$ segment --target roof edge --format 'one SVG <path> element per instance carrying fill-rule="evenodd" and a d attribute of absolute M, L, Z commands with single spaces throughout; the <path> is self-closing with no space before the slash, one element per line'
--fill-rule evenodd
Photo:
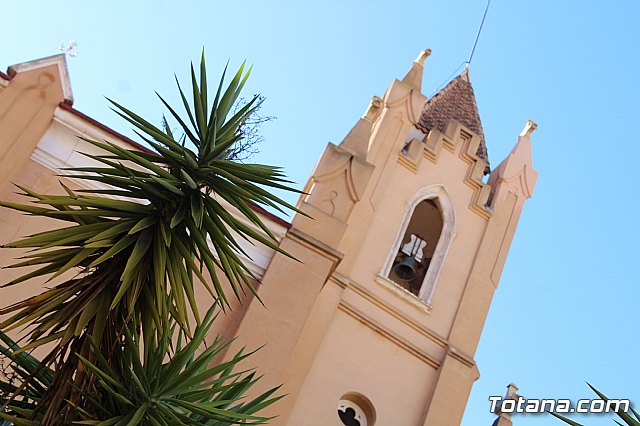
<path fill-rule="evenodd" d="M 15 75 L 22 72 L 26 72 L 53 65 L 57 66 L 60 77 L 65 102 L 73 105 L 73 97 L 66 58 L 66 54 L 57 54 L 48 57 L 16 64 L 8 67 L 6 76 L 8 80 L 12 79 Z"/>
<path fill-rule="evenodd" d="M 136 142 L 124 135 L 101 123 L 96 120 L 72 107 L 71 105 L 65 102 L 60 102 L 59 105 L 60 108 L 73 114 L 79 118 L 86 121 L 92 125 L 139 150 L 150 153 L 157 154 L 156 152 Z M 256 205 L 248 204 L 248 207 L 272 221 L 288 229 L 292 227 L 290 222 Z"/>
<path fill-rule="evenodd" d="M 133 147 L 137 149 L 148 153 L 152 153 L 156 154 L 156 152 L 136 142 L 124 135 L 101 123 L 87 115 L 72 107 L 73 106 L 66 102 L 60 102 L 58 106 L 62 109 L 67 111 L 84 120 L 88 122 L 94 126 L 116 138 L 121 140 L 129 144 Z"/>

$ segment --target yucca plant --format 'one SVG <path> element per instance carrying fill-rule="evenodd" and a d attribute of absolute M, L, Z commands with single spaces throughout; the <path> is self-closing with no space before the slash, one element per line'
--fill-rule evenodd
<path fill-rule="evenodd" d="M 243 125 L 260 104 L 257 96 L 230 114 L 250 73 L 241 66 L 225 88 L 225 70 L 213 98 L 209 99 L 203 51 L 199 82 L 192 64 L 191 71 L 191 105 L 178 82 L 178 87 L 185 112 L 184 118 L 158 94 L 182 134 L 176 138 L 166 118 L 159 128 L 112 100 L 113 110 L 135 127 L 136 132 L 154 151 L 144 151 L 124 148 L 106 141 L 83 140 L 102 150 L 102 154 L 85 154 L 95 165 L 66 169 L 65 177 L 78 181 L 88 180 L 101 185 L 103 189 L 72 190 L 65 186 L 66 195 L 44 195 L 24 187 L 18 187 L 32 202 L 28 204 L 0 202 L 2 206 L 34 215 L 66 221 L 69 226 L 36 234 L 3 247 L 31 249 L 15 267 L 32 266 L 35 270 L 5 285 L 15 285 L 34 278 L 63 281 L 38 295 L 1 309 L 0 314 L 10 316 L 0 324 L 0 331 L 7 332 L 26 326 L 26 344 L 14 352 L 16 356 L 48 343 L 53 346 L 39 365 L 14 392 L 18 396 L 28 388 L 42 369 L 52 368 L 51 383 L 39 398 L 34 412 L 28 413 L 32 420 L 38 417 L 43 424 L 61 424 L 95 412 L 87 411 L 84 406 L 98 407 L 95 391 L 104 396 L 106 388 L 97 382 L 98 370 L 126 377 L 134 353 L 139 349 L 144 360 L 171 338 L 166 325 L 174 323 L 185 338 L 194 339 L 196 335 L 188 318 L 195 317 L 196 330 L 203 330 L 203 322 L 196 303 L 194 286 L 202 285 L 221 308 L 228 306 L 230 296 L 240 299 L 246 291 L 255 292 L 252 273 L 239 257 L 247 255 L 238 242 L 238 238 L 260 243 L 281 252 L 275 237 L 254 210 L 261 207 L 296 209 L 268 191 L 269 187 L 292 191 L 279 168 L 265 165 L 240 163 L 228 158 L 243 136 Z M 219 273 L 229 282 L 233 295 L 225 293 Z M 73 278 L 63 280 L 64 272 L 75 271 Z M 259 231 L 247 225 L 238 215 L 254 224 Z"/>
<path fill-rule="evenodd" d="M 624 423 L 624 424 L 614 419 L 613 421 L 617 424 L 621 426 L 625 425 L 632 426 L 640 426 L 640 414 L 630 406 L 630 410 L 633 416 L 628 413 L 621 410 L 615 413 Z M 575 426 L 584 426 L 579 423 L 558 414 L 550 412 L 550 414 L 568 424 Z M 598 396 L 601 400 L 606 401 L 610 400 L 601 392 L 593 386 L 588 383 L 587 384 Z"/>
<path fill-rule="evenodd" d="M 245 393 L 257 380 L 254 372 L 236 371 L 237 364 L 252 354 L 241 351 L 227 361 L 214 364 L 214 359 L 227 349 L 231 342 L 217 338 L 207 346 L 205 340 L 216 316 L 217 304 L 208 311 L 201 325 L 195 327 L 193 338 L 182 344 L 184 335 L 176 327 L 175 321 L 163 328 L 161 339 L 156 347 L 145 351 L 137 335 L 128 325 L 124 329 L 122 356 L 117 358 L 117 365 L 112 365 L 91 340 L 95 356 L 94 363 L 79 355 L 85 368 L 95 376 L 92 388 L 85 392 L 82 406 L 76 405 L 78 420 L 74 423 L 89 425 L 143 424 L 156 425 L 198 425 L 263 424 L 270 419 L 257 415 L 258 411 L 279 399 L 273 396 L 277 388 L 272 389 L 252 400 L 244 400 Z M 16 424 L 33 426 L 41 424 L 44 415 L 35 410 L 50 383 L 55 371 L 45 366 L 35 374 L 33 380 L 10 401 L 8 396 L 18 389 L 15 384 L 1 383 L 0 403 L 7 403 L 6 413 L 0 412 L 0 417 Z M 0 352 L 11 360 L 11 368 L 24 382 L 38 367 L 39 361 L 24 352 L 18 352 L 19 347 L 5 335 L 0 332 L 0 339 L 7 345 L 0 344 Z"/>
<path fill-rule="evenodd" d="M 18 352 L 20 347 L 4 333 L 0 332 L 0 353 L 2 357 L 0 361 L 2 368 L 0 372 L 0 406 L 7 408 L 0 410 L 0 419 L 9 420 L 14 420 L 15 424 L 19 425 L 26 420 L 15 417 L 31 417 L 44 394 L 51 385 L 54 370 L 46 366 L 41 366 L 41 361 L 25 352 Z M 42 414 L 33 418 L 32 423 L 40 424 Z M 26 384 L 20 387 L 22 383 Z"/>

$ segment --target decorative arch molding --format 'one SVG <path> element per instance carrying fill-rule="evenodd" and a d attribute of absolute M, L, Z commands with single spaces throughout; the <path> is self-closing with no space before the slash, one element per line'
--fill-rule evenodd
<path fill-rule="evenodd" d="M 442 215 L 443 223 L 442 231 L 439 238 L 432 258 L 419 292 L 418 296 L 423 302 L 429 306 L 445 259 L 456 233 L 456 214 L 454 205 L 451 198 L 443 184 L 433 184 L 419 189 L 407 202 L 400 229 L 398 231 L 396 237 L 381 271 L 382 276 L 388 277 L 395 257 L 411 219 L 416 206 L 421 202 L 427 200 L 432 200 L 436 203 L 440 210 Z"/>

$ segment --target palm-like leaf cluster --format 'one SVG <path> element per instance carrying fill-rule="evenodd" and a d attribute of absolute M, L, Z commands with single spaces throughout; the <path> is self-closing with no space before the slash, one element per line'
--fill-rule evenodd
<path fill-rule="evenodd" d="M 621 426 L 627 425 L 630 426 L 640 426 L 640 414 L 634 409 L 630 406 L 630 410 L 633 416 L 630 414 L 621 410 L 615 413 L 624 423 L 618 422 L 620 421 L 614 419 L 615 423 Z M 565 417 L 555 413 L 551 412 L 550 414 L 568 424 L 574 426 L 583 426 L 583 425 Z M 601 392 L 592 385 L 587 383 L 590 388 L 596 393 L 601 400 L 606 401 L 610 400 Z"/>
<path fill-rule="evenodd" d="M 81 405 L 74 403 L 78 420 L 74 423 L 89 425 L 204 425 L 217 426 L 235 424 L 262 424 L 270 419 L 255 413 L 279 399 L 273 396 L 277 388 L 268 391 L 252 400 L 243 401 L 245 393 L 257 380 L 254 372 L 234 371 L 237 364 L 251 354 L 239 352 L 229 360 L 212 366 L 215 358 L 221 355 L 230 345 L 218 338 L 198 354 L 212 325 L 217 304 L 208 311 L 202 324 L 195 327 L 193 338 L 182 346 L 182 332 L 176 342 L 171 342 L 176 326 L 164 329 L 158 346 L 144 349 L 137 334 L 127 325 L 121 354 L 114 366 L 91 341 L 96 360 L 92 362 L 79 355 L 84 367 L 95 376 L 90 394 L 86 393 Z M 20 391 L 16 384 L 0 381 L 0 404 L 7 403 L 7 413 L 0 412 L 0 418 L 7 419 L 18 425 L 35 426 L 43 423 L 44 413 L 37 411 L 38 405 L 52 383 L 54 369 L 40 365 L 40 361 L 23 351 L 3 333 L 0 333 L 0 353 L 11 361 L 11 367 L 20 380 L 29 384 Z"/>
<path fill-rule="evenodd" d="M 20 347 L 4 333 L 0 332 L 0 353 L 2 357 L 3 367 L 0 377 L 0 406 L 10 405 L 7 411 L 0 409 L 0 419 L 13 420 L 15 424 L 19 426 L 24 423 L 29 423 L 23 417 L 29 418 L 35 410 L 46 391 L 51 385 L 54 373 L 49 367 L 42 366 L 40 360 L 23 351 L 19 352 Z M 29 421 L 35 423 L 41 420 L 41 415 Z M 25 386 L 20 386 L 21 382 Z"/>
<path fill-rule="evenodd" d="M 262 424 L 269 419 L 253 414 L 280 398 L 270 398 L 276 389 L 271 390 L 250 401 L 243 402 L 242 398 L 247 389 L 256 381 L 254 373 L 234 372 L 234 367 L 251 353 L 238 353 L 228 361 L 210 367 L 214 359 L 230 346 L 218 339 L 197 355 L 213 322 L 213 307 L 202 324 L 196 327 L 192 338 L 182 347 L 180 338 L 174 350 L 171 350 L 171 333 L 165 330 L 157 347 L 145 352 L 144 357 L 140 360 L 141 343 L 135 340 L 135 334 L 126 327 L 124 351 L 121 366 L 112 367 L 105 357 L 98 355 L 95 364 L 83 358 L 84 365 L 97 376 L 96 393 L 101 398 L 92 398 L 87 405 L 89 409 L 100 414 L 96 416 L 87 414 L 87 409 L 83 410 L 84 424 L 103 424 L 108 421 L 114 424 L 118 422 L 166 425 L 196 424 L 209 425 L 248 424 Z M 173 353 L 169 360 L 164 360 L 166 353 Z M 90 421 L 91 416 L 102 419 Z"/>
<path fill-rule="evenodd" d="M 254 292 L 252 273 L 240 259 L 245 253 L 237 238 L 256 241 L 282 253 L 275 238 L 254 210 L 264 206 L 280 209 L 294 207 L 270 193 L 265 187 L 292 190 L 278 168 L 264 165 L 239 163 L 227 158 L 235 144 L 243 138 L 242 126 L 259 105 L 257 97 L 230 115 L 249 74 L 241 66 L 225 89 L 223 74 L 210 107 L 203 54 L 199 83 L 192 65 L 192 106 L 178 83 L 179 92 L 186 112 L 186 119 L 160 97 L 184 135 L 175 138 L 167 121 L 159 128 L 114 101 L 114 110 L 136 128 L 136 132 L 156 152 L 126 149 L 114 143 L 84 140 L 101 150 L 102 154 L 86 154 L 94 165 L 68 169 L 66 176 L 77 181 L 93 181 L 104 189 L 74 190 L 65 187 L 66 195 L 44 195 L 20 186 L 32 204 L 0 203 L 4 207 L 67 222 L 69 226 L 36 234 L 4 246 L 31 249 L 15 267 L 32 266 L 35 270 L 7 284 L 14 285 L 32 278 L 45 277 L 64 281 L 39 295 L 1 309 L 0 314 L 11 314 L 0 326 L 4 333 L 27 325 L 27 342 L 16 354 L 53 342 L 53 348 L 43 360 L 41 367 L 56 365 L 50 388 L 39 400 L 45 424 L 60 423 L 76 416 L 81 404 L 87 402 L 97 387 L 95 380 L 98 369 L 125 365 L 121 359 L 133 340 L 146 355 L 167 340 L 167 324 L 175 324 L 187 338 L 194 338 L 189 319 L 192 315 L 198 325 L 202 324 L 196 301 L 195 285 L 203 285 L 221 307 L 229 304 L 219 273 L 225 276 L 236 298 L 247 290 Z M 63 280 L 68 270 L 77 273 L 72 278 Z M 127 333 L 142 336 L 140 345 L 137 337 L 123 338 Z"/>

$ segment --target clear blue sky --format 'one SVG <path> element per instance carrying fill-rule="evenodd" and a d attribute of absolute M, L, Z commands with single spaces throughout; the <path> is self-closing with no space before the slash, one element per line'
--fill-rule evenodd
<path fill-rule="evenodd" d="M 473 387 L 463 426 L 489 426 L 494 418 L 489 412 L 488 395 L 501 395 L 512 380 L 526 397 L 592 397 L 584 381 L 589 381 L 611 396 L 632 398 L 640 405 L 640 381 L 638 325 L 640 230 L 637 221 L 640 206 L 637 173 L 640 154 L 637 132 L 640 92 L 637 81 L 640 3 L 633 1 L 557 1 L 493 0 L 470 71 L 493 165 L 497 165 L 510 150 L 527 118 L 540 124 L 533 137 L 534 164 L 541 175 L 533 198 L 526 206 L 476 354 L 481 376 Z M 381 95 L 394 79 L 402 77 L 419 51 L 427 46 L 434 50 L 426 65 L 424 94 L 431 95 L 468 56 L 486 0 L 405 2 L 359 1 L 262 2 L 258 1 L 182 2 L 156 0 L 116 2 L 44 1 L 13 1 L 2 4 L 1 67 L 57 53 L 58 44 L 73 39 L 79 43 L 77 58 L 68 58 L 76 109 L 128 134 L 128 127 L 108 110 L 105 95 L 159 122 L 161 109 L 152 92 L 156 90 L 175 100 L 173 73 L 186 78 L 189 61 L 197 61 L 201 46 L 206 48 L 210 71 L 217 73 L 229 58 L 235 67 L 244 59 L 255 65 L 247 93 L 259 92 L 268 97 L 263 112 L 279 118 L 263 128 L 266 140 L 257 161 L 281 165 L 302 186 L 327 142 L 339 142 L 363 112 L 372 95 Z M 546 416 L 515 416 L 517 426 L 561 424 Z M 591 416 L 582 420 L 591 425 L 613 425 L 607 417 Z"/>

